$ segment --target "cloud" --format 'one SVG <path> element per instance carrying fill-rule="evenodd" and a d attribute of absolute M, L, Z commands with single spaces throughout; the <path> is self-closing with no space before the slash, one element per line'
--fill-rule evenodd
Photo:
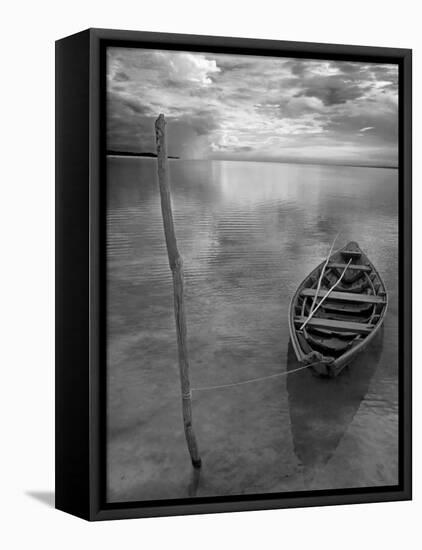
<path fill-rule="evenodd" d="M 220 72 L 220 68 L 218 68 L 215 60 L 209 60 L 202 56 L 193 54 L 186 53 L 173 56 L 172 58 L 168 58 L 169 76 L 169 80 L 175 82 L 188 82 L 205 86 L 212 83 L 212 75 Z"/>
<path fill-rule="evenodd" d="M 108 107 L 108 144 L 110 148 L 125 147 L 131 150 L 154 150 L 154 120 L 162 111 L 168 120 L 170 154 L 190 158 L 282 158 L 288 154 L 350 159 L 360 158 L 362 162 L 382 158 L 384 162 L 397 159 L 397 92 L 398 71 L 395 65 L 317 60 L 151 50 L 131 48 L 109 48 L 107 65 Z"/>
<path fill-rule="evenodd" d="M 297 97 L 305 96 L 306 97 L 314 97 L 320 99 L 324 105 L 328 106 L 342 104 L 348 101 L 357 99 L 364 96 L 370 88 L 360 83 L 354 83 L 341 77 L 335 76 L 319 76 L 306 79 L 303 84 L 304 89 L 297 93 Z"/>
<path fill-rule="evenodd" d="M 122 82 L 127 81 L 129 80 L 129 76 L 125 73 L 122 71 L 118 72 L 117 71 L 114 75 L 114 80 L 118 82 Z"/>
<path fill-rule="evenodd" d="M 123 116 L 126 111 L 131 111 L 127 114 L 137 113 L 138 114 L 148 114 L 151 112 L 147 105 L 144 104 L 139 98 L 131 96 L 125 92 L 121 93 L 118 93 L 115 91 L 108 93 L 108 109 L 114 112 L 114 116 Z"/>

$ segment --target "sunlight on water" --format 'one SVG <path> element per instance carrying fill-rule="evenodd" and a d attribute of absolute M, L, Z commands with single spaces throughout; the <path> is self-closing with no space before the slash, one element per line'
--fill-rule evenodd
<path fill-rule="evenodd" d="M 185 268 L 188 333 L 192 386 L 201 386 L 227 383 L 284 372 L 297 364 L 288 343 L 287 304 L 300 281 L 323 259 L 338 231 L 338 246 L 356 239 L 383 276 L 391 298 L 383 332 L 371 349 L 337 379 L 326 382 L 311 376 L 307 371 L 237 388 L 199 393 L 193 395 L 194 422 L 204 465 L 199 476 L 192 473 L 182 428 L 171 278 L 164 239 L 154 159 L 109 159 L 108 195 L 108 497 L 112 501 L 290 491 L 397 484 L 397 314 L 397 170 L 352 167 L 208 161 L 171 161 L 172 198 L 178 242 Z"/>

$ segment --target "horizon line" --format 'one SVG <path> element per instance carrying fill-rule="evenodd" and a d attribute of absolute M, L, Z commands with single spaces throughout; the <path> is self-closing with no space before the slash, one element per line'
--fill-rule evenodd
<path fill-rule="evenodd" d="M 340 166 L 351 167 L 374 168 L 397 169 L 400 167 L 398 165 L 376 164 L 356 164 L 352 162 L 332 162 L 325 160 L 320 161 L 316 160 L 305 160 L 301 161 L 293 159 L 288 160 L 268 159 L 232 159 L 216 158 L 214 159 L 179 159 L 182 160 L 213 160 L 224 161 L 245 162 L 261 162 L 287 164 L 309 165 L 326 166 Z"/>
<path fill-rule="evenodd" d="M 297 160 L 293 159 L 289 160 L 271 159 L 266 159 L 224 158 L 184 158 L 168 156 L 169 160 L 186 161 L 212 161 L 235 162 L 257 162 L 283 164 L 310 165 L 323 166 L 341 166 L 348 167 L 369 168 L 392 169 L 399 169 L 399 165 L 375 164 L 357 164 L 350 162 L 332 162 L 325 160 L 320 161 L 312 160 Z M 113 151 L 111 152 L 107 151 L 105 156 L 119 156 L 129 158 L 142 158 L 155 160 L 156 156 L 156 153 L 149 153 L 145 154 L 126 151 Z"/>

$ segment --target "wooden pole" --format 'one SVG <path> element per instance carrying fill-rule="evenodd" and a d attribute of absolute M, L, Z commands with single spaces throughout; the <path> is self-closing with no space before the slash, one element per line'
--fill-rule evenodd
<path fill-rule="evenodd" d="M 192 411 L 189 372 L 188 352 L 186 340 L 186 321 L 184 303 L 184 283 L 183 262 L 178 250 L 172 212 L 169 176 L 167 151 L 166 132 L 165 128 L 166 124 L 164 115 L 160 114 L 155 123 L 158 176 L 161 200 L 161 206 L 169 263 L 173 278 L 174 303 L 178 350 L 178 359 L 181 383 L 183 420 L 186 439 L 193 466 L 198 469 L 202 466 L 192 422 Z"/>

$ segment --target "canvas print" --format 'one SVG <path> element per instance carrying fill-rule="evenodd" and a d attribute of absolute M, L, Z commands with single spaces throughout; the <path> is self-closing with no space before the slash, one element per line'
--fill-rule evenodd
<path fill-rule="evenodd" d="M 398 65 L 393 64 L 118 47 L 108 47 L 106 86 L 106 170 L 107 356 L 106 486 L 108 503 L 243 495 L 292 494 L 313 491 L 392 487 L 398 485 L 398 368 L 398 195 Z"/>

